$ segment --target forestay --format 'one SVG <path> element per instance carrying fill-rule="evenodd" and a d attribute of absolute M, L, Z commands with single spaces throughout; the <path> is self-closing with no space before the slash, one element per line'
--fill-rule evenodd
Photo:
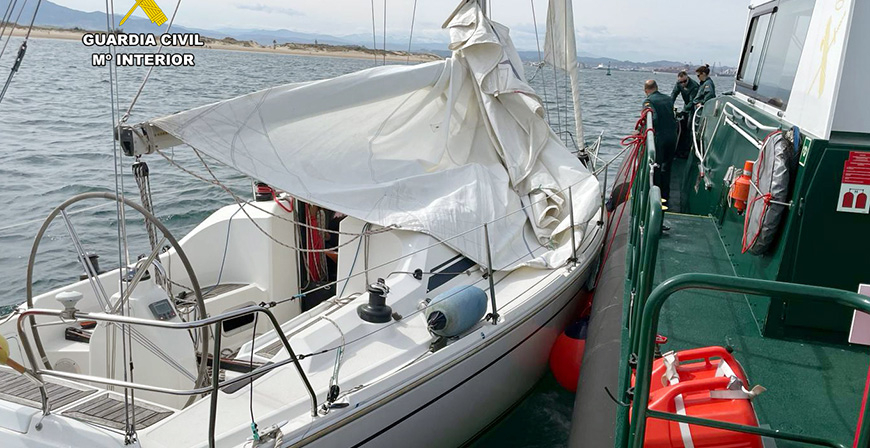
<path fill-rule="evenodd" d="M 521 266 L 548 267 L 559 265 L 571 255 L 567 187 L 572 184 L 577 242 L 598 209 L 598 181 L 563 145 L 544 120 L 541 102 L 525 80 L 522 64 L 505 27 L 486 18 L 476 2 L 466 2 L 445 25 L 450 32 L 452 56 L 446 60 L 413 66 L 378 67 L 331 79 L 275 87 L 147 122 L 219 161 L 302 199 L 378 225 L 423 232 L 434 236 L 480 264 L 486 265 L 486 243 L 481 225 L 488 221 L 494 269 L 505 270 Z"/>

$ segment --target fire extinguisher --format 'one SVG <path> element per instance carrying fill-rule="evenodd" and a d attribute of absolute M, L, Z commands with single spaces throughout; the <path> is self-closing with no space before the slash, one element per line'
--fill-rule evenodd
<path fill-rule="evenodd" d="M 747 160 L 744 165 L 743 173 L 732 183 L 729 194 L 730 198 L 733 199 L 733 205 L 741 215 L 746 209 L 746 204 L 750 190 L 751 178 L 754 162 Z"/>

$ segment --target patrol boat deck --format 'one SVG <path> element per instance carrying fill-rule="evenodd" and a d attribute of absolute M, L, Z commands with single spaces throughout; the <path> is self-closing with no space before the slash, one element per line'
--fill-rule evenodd
<path fill-rule="evenodd" d="M 674 161 L 667 212 L 661 206 L 661 193 L 651 174 L 659 164 L 653 111 L 643 111 L 613 194 L 609 243 L 618 249 L 607 258 L 596 290 L 575 404 L 571 447 L 711 447 L 870 446 L 870 408 L 867 401 L 869 342 L 857 336 L 870 330 L 852 322 L 856 311 L 870 312 L 870 297 L 858 294 L 860 285 L 870 283 L 868 268 L 870 211 L 870 103 L 862 100 L 866 87 L 860 67 L 867 67 L 866 43 L 870 37 L 870 1 L 754 0 L 750 5 L 740 66 L 733 86 L 718 86 L 727 94 L 708 100 L 698 109 L 683 136 L 691 140 L 688 158 Z"/>
<path fill-rule="evenodd" d="M 684 350 L 697 347 L 714 346 L 731 347 L 752 383 L 764 386 L 768 390 L 753 402 L 761 425 L 802 434 L 810 434 L 850 445 L 855 432 L 864 386 L 860 379 L 867 374 L 870 358 L 864 348 L 813 343 L 763 337 L 763 320 L 770 299 L 758 296 L 712 291 L 688 291 L 675 294 L 663 307 L 657 332 L 669 338 L 663 350 Z M 655 274 L 655 285 L 679 274 L 692 273 L 706 273 L 733 276 L 736 272 L 729 255 L 729 248 L 712 218 L 666 212 L 664 219 L 671 229 L 661 238 Z M 807 445 L 778 441 L 776 447 Z"/>

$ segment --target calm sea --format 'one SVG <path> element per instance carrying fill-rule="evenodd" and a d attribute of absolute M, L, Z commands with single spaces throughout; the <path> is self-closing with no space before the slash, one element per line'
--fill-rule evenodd
<path fill-rule="evenodd" d="M 114 191 L 114 170 L 108 68 L 90 66 L 92 50 L 75 41 L 31 39 L 26 58 L 0 107 L 0 306 L 24 301 L 26 266 L 33 238 L 42 221 L 54 207 L 75 194 L 93 191 Z M 280 84 L 327 78 L 375 66 L 374 60 L 328 58 L 211 50 L 194 50 L 196 67 L 155 69 L 129 121 L 137 122 Z M 618 152 L 621 138 L 631 131 L 643 98 L 642 82 L 652 75 L 669 94 L 674 75 L 614 71 L 611 77 L 599 70 L 584 70 L 581 81 L 584 124 L 588 138 L 604 133 L 602 157 Z M 574 396 L 560 388 L 548 374 L 510 416 L 477 442 L 476 446 L 523 447 L 549 447 L 566 445 Z M 158 157 L 148 158 L 156 214 L 179 239 L 216 209 L 233 202 L 225 192 L 182 173 Z M 42 241 L 34 273 L 36 294 L 76 280 L 81 270 L 63 224 L 58 219 Z M 86 249 L 99 254 L 102 268 L 118 267 L 117 219 L 115 209 L 110 205 L 75 213 L 71 218 Z M 552 125 L 573 123 L 564 79 L 547 70 L 535 74 L 535 67 L 525 67 L 534 89 L 546 96 Z M 140 68 L 120 68 L 119 72 L 120 105 L 125 111 L 145 72 Z M 250 180 L 228 168 L 215 165 L 216 174 L 241 195 L 250 195 Z M 130 219 L 131 257 L 147 251 L 139 220 Z M 123 184 L 128 195 L 139 197 L 130 169 L 131 159 L 125 159 Z M 177 162 L 195 169 L 198 163 L 191 152 L 179 147 L 175 152 Z M 8 51 L 0 63 L 0 81 L 5 81 L 13 52 Z M 85 203 L 80 209 L 103 203 Z M 9 43 L 14 51 L 18 41 Z"/>

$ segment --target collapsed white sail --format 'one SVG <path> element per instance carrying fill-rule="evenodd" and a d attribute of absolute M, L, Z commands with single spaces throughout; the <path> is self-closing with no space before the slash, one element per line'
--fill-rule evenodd
<path fill-rule="evenodd" d="M 493 267 L 502 270 L 524 266 L 548 267 L 562 264 L 571 254 L 568 242 L 570 225 L 567 187 L 572 186 L 577 240 L 581 241 L 587 222 L 598 212 L 598 182 L 560 142 L 544 120 L 541 102 L 525 80 L 522 64 L 512 44 L 506 27 L 488 20 L 476 2 L 466 2 L 448 22 L 453 55 L 446 60 L 413 66 L 378 67 L 331 79 L 275 87 L 147 122 L 219 161 L 302 199 L 381 226 L 394 226 L 435 236 L 479 264 L 486 265 L 486 241 L 480 225 L 488 221 Z"/>
<path fill-rule="evenodd" d="M 576 38 L 574 24 L 572 0 L 549 0 L 546 28 L 545 43 L 545 61 L 557 69 L 567 71 L 570 80 L 575 122 L 575 133 L 578 145 L 582 150 L 585 144 L 579 93 L 579 64 L 577 60 Z"/>

